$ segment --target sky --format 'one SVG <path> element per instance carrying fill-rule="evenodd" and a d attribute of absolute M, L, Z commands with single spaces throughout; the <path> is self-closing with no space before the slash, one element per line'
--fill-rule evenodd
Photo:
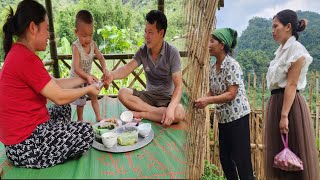
<path fill-rule="evenodd" d="M 245 30 L 248 25 L 249 20 L 254 17 L 261 17 L 269 19 L 271 18 L 278 12 L 285 9 L 290 9 L 296 11 L 296 10 L 309 11 L 320 13 L 320 0 L 224 0 L 224 7 L 221 7 L 219 11 L 218 10 L 216 14 L 217 18 L 217 28 L 230 27 L 238 31 L 240 35 L 244 29 Z"/>

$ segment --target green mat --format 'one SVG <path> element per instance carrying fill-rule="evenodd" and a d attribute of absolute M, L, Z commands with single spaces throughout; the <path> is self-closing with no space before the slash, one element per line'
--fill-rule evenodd
<path fill-rule="evenodd" d="M 12 165 L 6 158 L 3 144 L 0 144 L 0 168 L 3 172 L 2 178 L 7 179 L 15 178 L 16 179 L 42 179 L 46 178 L 57 179 L 90 179 L 109 178 L 113 179 L 126 178 L 149 179 L 153 178 L 160 179 L 183 179 L 186 170 L 185 151 L 185 131 L 181 128 L 182 124 L 175 125 L 169 128 L 164 128 L 159 124 L 151 122 L 155 135 L 153 141 L 145 147 L 131 152 L 115 154 L 99 151 L 93 148 L 79 158 L 69 160 L 62 164 L 57 165 L 53 167 L 44 169 L 35 169 L 19 168 Z M 127 109 L 115 98 L 105 97 L 99 100 L 101 112 L 105 117 L 119 117 L 120 113 Z M 94 122 L 95 116 L 91 106 L 89 102 L 85 107 L 84 114 L 84 119 L 93 122 Z M 77 120 L 75 107 L 72 107 L 72 119 Z M 148 122 L 147 120 L 143 120 L 144 122 Z"/>

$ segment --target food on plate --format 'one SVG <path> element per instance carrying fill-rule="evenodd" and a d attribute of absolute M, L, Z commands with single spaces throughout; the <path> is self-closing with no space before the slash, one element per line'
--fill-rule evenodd
<path fill-rule="evenodd" d="M 100 121 L 103 122 L 107 122 L 115 124 L 118 126 L 122 124 L 119 124 L 119 123 L 115 117 L 113 117 Z"/>
<path fill-rule="evenodd" d="M 117 139 L 118 140 L 118 144 L 123 146 L 127 146 L 132 145 L 136 143 L 137 143 L 138 139 L 138 131 L 136 127 L 128 126 L 130 127 L 126 127 L 119 129 L 118 133 L 119 135 Z"/>
<path fill-rule="evenodd" d="M 105 125 L 99 125 L 96 127 L 100 130 L 101 129 L 106 129 L 111 130 L 115 128 L 115 125 L 113 124 L 109 124 Z"/>
<path fill-rule="evenodd" d="M 113 131 L 116 127 L 117 126 L 113 123 L 105 122 L 100 122 L 98 123 L 94 125 L 93 124 L 93 129 L 96 137 L 99 139 L 101 138 L 101 136 L 103 133 Z"/>

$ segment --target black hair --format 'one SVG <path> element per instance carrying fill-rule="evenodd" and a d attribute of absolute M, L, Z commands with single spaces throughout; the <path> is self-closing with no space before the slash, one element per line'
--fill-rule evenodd
<path fill-rule="evenodd" d="M 146 16 L 146 20 L 151 24 L 152 24 L 156 23 L 156 27 L 158 31 L 158 32 L 163 29 L 164 29 L 164 33 L 163 37 L 165 36 L 167 27 L 167 19 L 164 13 L 158 10 L 151 10 Z"/>
<path fill-rule="evenodd" d="M 91 13 L 87 10 L 80 10 L 76 15 L 76 23 L 75 21 L 76 26 L 78 25 L 79 21 L 81 21 L 87 24 L 92 24 L 93 22 L 93 17 Z"/>
<path fill-rule="evenodd" d="M 15 15 L 13 10 L 9 5 L 9 13 L 7 17 L 6 21 L 3 26 L 3 31 L 4 35 L 3 42 L 3 46 L 5 54 L 5 58 L 6 57 L 12 46 L 13 40 L 13 36 L 17 36 L 19 37 L 23 36 L 26 30 L 29 26 L 31 22 L 33 22 L 37 25 L 45 21 L 46 11 L 43 5 L 34 0 L 23 0 L 18 4 L 17 9 Z"/>
<path fill-rule="evenodd" d="M 276 14 L 273 18 L 273 19 L 277 18 L 280 22 L 282 24 L 285 26 L 290 23 L 292 28 L 292 35 L 294 35 L 298 41 L 299 37 L 298 32 L 300 32 L 304 30 L 306 28 L 307 24 L 307 20 L 305 19 L 299 20 L 298 22 L 298 18 L 296 12 L 295 12 L 291 10 L 287 9 L 282 11 L 281 11 Z"/>

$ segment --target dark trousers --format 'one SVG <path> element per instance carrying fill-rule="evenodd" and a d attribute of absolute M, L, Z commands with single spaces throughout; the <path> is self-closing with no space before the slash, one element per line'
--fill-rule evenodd
<path fill-rule="evenodd" d="M 249 122 L 249 115 L 247 115 L 233 122 L 222 124 L 219 123 L 219 137 L 220 159 L 221 163 L 227 180 L 238 180 L 238 174 L 241 180 L 249 180 L 254 179 L 253 174 L 251 159 L 250 137 Z"/>

